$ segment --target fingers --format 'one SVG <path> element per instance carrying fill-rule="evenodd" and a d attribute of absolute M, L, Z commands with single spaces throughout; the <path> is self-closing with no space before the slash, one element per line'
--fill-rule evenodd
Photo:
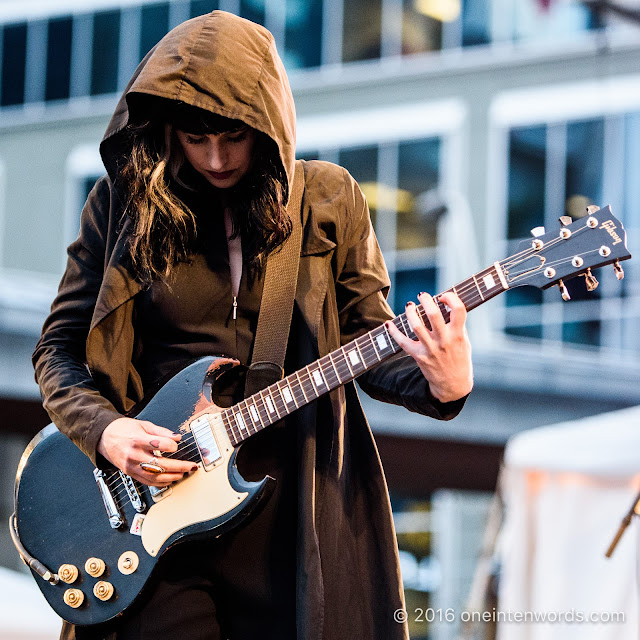
<path fill-rule="evenodd" d="M 198 468 L 196 463 L 189 461 L 176 460 L 163 457 L 155 457 L 142 461 L 145 462 L 152 462 L 161 467 L 164 471 L 160 473 L 155 473 L 150 471 L 146 471 L 141 468 L 139 463 L 132 463 L 126 473 L 147 485 L 160 487 L 165 486 L 183 479 L 188 476 L 193 474 Z"/>
<path fill-rule="evenodd" d="M 465 325 L 467 314 L 467 310 L 464 304 L 457 294 L 451 291 L 448 291 L 440 295 L 440 299 L 446 306 L 450 308 L 450 325 L 456 329 L 460 329 Z"/>
<path fill-rule="evenodd" d="M 145 444 L 149 447 L 151 451 L 158 451 L 167 453 L 177 451 L 178 446 L 177 443 L 181 438 L 181 434 L 177 433 L 148 421 L 137 421 L 144 431 L 151 436 L 145 440 Z"/>

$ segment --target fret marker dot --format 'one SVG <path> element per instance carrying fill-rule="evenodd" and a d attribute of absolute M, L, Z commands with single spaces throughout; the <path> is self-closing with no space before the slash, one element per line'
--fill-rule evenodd
<path fill-rule="evenodd" d="M 360 363 L 360 360 L 356 351 L 354 350 L 353 350 L 348 352 L 349 358 L 352 364 L 356 365 Z"/>
<path fill-rule="evenodd" d="M 288 386 L 284 386 L 282 390 L 283 397 L 284 397 L 286 402 L 289 403 L 293 402 L 293 397 L 290 390 Z"/>
<path fill-rule="evenodd" d="M 378 344 L 380 350 L 382 350 L 388 347 L 388 343 L 385 338 L 384 334 L 379 334 L 376 338 L 376 340 Z"/>
<path fill-rule="evenodd" d="M 313 373 L 313 377 L 317 387 L 318 387 L 322 386 L 323 382 L 322 376 L 321 375 L 318 370 L 314 370 Z"/>
<path fill-rule="evenodd" d="M 486 289 L 490 289 L 496 286 L 496 284 L 492 274 L 489 273 L 484 276 L 483 277 L 483 281 Z"/>
<path fill-rule="evenodd" d="M 259 416 L 255 406 L 250 404 L 249 409 L 250 407 L 250 412 L 254 422 L 257 423 L 259 422 Z"/>
<path fill-rule="evenodd" d="M 235 414 L 236 420 L 241 429 L 245 429 L 246 431 L 246 425 L 243 417 L 241 412 L 236 412 Z"/>
<path fill-rule="evenodd" d="M 270 412 L 271 413 L 276 413 L 274 405 L 270 397 L 268 395 L 266 398 L 266 402 L 268 409 Z"/>

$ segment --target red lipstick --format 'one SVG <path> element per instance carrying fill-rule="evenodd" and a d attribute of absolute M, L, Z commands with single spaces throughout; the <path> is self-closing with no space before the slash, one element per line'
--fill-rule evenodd
<path fill-rule="evenodd" d="M 208 171 L 207 173 L 212 177 L 215 179 L 220 180 L 224 180 L 230 177 L 235 172 L 232 170 L 230 171 L 222 172 L 220 173 L 212 171 Z"/>

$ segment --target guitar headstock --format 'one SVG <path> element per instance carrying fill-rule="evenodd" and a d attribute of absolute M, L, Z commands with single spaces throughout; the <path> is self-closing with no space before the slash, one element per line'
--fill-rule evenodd
<path fill-rule="evenodd" d="M 586 216 L 568 224 L 570 219 L 565 217 L 560 219 L 562 226 L 556 231 L 537 234 L 534 229 L 534 238 L 521 242 L 519 252 L 500 262 L 509 288 L 524 285 L 530 285 L 543 289 L 556 285 L 560 287 L 563 299 L 568 300 L 569 295 L 563 282 L 580 275 L 585 275 L 587 290 L 592 291 L 599 284 L 591 273 L 591 269 L 613 264 L 617 279 L 621 279 L 625 276 L 619 262 L 631 258 L 626 245 L 626 233 L 621 223 L 611 212 L 610 205 L 600 209 L 591 206 Z"/>

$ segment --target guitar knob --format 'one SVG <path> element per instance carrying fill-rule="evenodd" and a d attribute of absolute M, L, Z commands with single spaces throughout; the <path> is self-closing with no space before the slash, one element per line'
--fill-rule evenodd
<path fill-rule="evenodd" d="M 619 262 L 620 261 L 616 261 L 613 266 L 617 280 L 621 280 L 624 279 L 624 271 Z"/>
<path fill-rule="evenodd" d="M 93 592 L 96 598 L 102 601 L 107 601 L 112 597 L 114 593 L 114 589 L 113 585 L 109 582 L 105 581 L 99 581 L 94 585 Z"/>
<path fill-rule="evenodd" d="M 70 584 L 76 581 L 78 577 L 79 573 L 78 569 L 75 565 L 69 564 L 62 564 L 58 570 L 58 575 L 59 579 L 65 583 Z"/>
<path fill-rule="evenodd" d="M 71 588 L 66 590 L 63 596 L 63 600 L 69 607 L 73 608 L 77 608 L 81 606 L 84 601 L 84 593 L 79 589 L 75 588 Z"/>
<path fill-rule="evenodd" d="M 586 273 L 584 274 L 586 287 L 589 292 L 594 291 L 598 287 L 599 283 L 595 276 L 591 273 L 591 269 L 588 269 Z"/>
<path fill-rule="evenodd" d="M 95 578 L 100 577 L 104 572 L 106 568 L 105 562 L 101 559 L 92 557 L 86 561 L 85 565 L 85 569 L 88 574 Z"/>
<path fill-rule="evenodd" d="M 118 560 L 118 568 L 121 573 L 125 575 L 129 575 L 133 573 L 137 570 L 139 563 L 139 557 L 135 552 L 131 551 L 127 551 L 120 556 Z"/>

